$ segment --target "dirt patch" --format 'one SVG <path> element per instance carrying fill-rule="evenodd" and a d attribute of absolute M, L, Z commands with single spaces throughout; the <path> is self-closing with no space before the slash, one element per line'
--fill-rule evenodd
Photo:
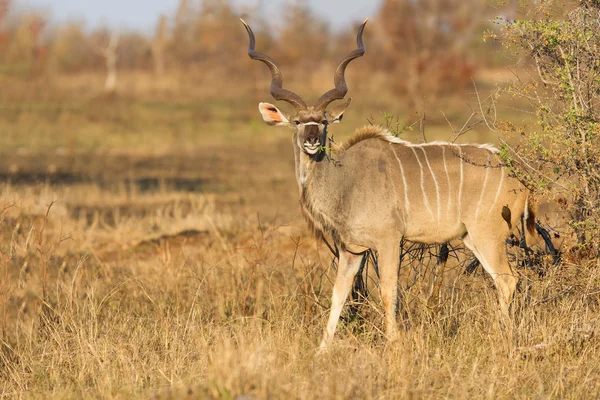
<path fill-rule="evenodd" d="M 101 186 L 106 187 L 124 182 L 138 186 L 140 190 L 155 190 L 165 185 L 170 188 L 181 191 L 201 191 L 205 183 L 226 182 L 237 184 L 244 182 L 253 182 L 269 176 L 282 176 L 277 172 L 283 170 L 293 171 L 291 148 L 287 142 L 279 141 L 273 146 L 250 147 L 246 146 L 208 147 L 178 152 L 173 151 L 153 154 L 119 153 L 70 152 L 63 150 L 41 153 L 24 150 L 8 153 L 0 153 L 0 181 L 17 184 L 47 183 L 64 185 L 93 182 Z M 292 175 L 285 174 L 292 180 Z M 252 175 L 247 174 L 252 170 Z"/>

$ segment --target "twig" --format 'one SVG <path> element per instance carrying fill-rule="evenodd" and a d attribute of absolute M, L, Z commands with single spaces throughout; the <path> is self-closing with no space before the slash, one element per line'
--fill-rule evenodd
<path fill-rule="evenodd" d="M 421 139 L 422 143 L 426 143 L 428 142 L 425 136 L 425 124 L 426 114 L 424 110 L 419 121 L 419 128 L 421 136 Z"/>
<path fill-rule="evenodd" d="M 440 112 L 443 116 L 450 127 L 452 132 L 452 135 L 448 137 L 448 141 L 451 138 L 455 131 L 454 127 L 453 126 L 446 116 L 444 112 L 441 109 Z"/>
<path fill-rule="evenodd" d="M 474 88 L 478 103 L 481 114 L 481 117 L 483 121 L 486 125 L 492 132 L 497 132 L 496 128 L 495 127 L 491 127 L 486 118 L 482 107 L 482 103 L 480 97 L 475 81 L 471 78 Z"/>
<path fill-rule="evenodd" d="M 516 156 L 521 163 L 539 176 L 544 178 L 565 190 L 569 190 L 567 188 L 554 179 L 549 177 L 545 174 L 541 173 L 539 169 L 534 167 L 527 162 L 523 157 L 503 139 L 499 138 L 500 142 Z"/>

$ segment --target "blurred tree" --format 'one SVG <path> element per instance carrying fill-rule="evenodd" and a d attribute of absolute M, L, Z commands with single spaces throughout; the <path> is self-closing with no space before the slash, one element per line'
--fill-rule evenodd
<path fill-rule="evenodd" d="M 323 59 L 327 54 L 329 39 L 329 31 L 326 22 L 321 18 L 315 15 L 310 8 L 307 0 L 298 0 L 298 1 L 286 3 L 280 30 L 280 36 L 276 50 L 274 53 L 280 63 L 300 67 L 299 70 L 306 70 L 310 72 L 310 67 L 314 68 L 315 63 Z"/>
<path fill-rule="evenodd" d="M 75 22 L 69 22 L 58 29 L 54 36 L 50 49 L 49 62 L 53 70 L 57 72 L 76 72 L 93 66 L 94 55 L 90 48 L 88 39 L 85 34 L 83 24 Z"/>
<path fill-rule="evenodd" d="M 407 94 L 414 107 L 419 108 L 423 107 L 423 98 L 429 98 L 434 100 L 439 94 L 461 88 L 469 82 L 477 67 L 477 62 L 471 53 L 470 47 L 475 37 L 480 34 L 482 24 L 487 23 L 486 12 L 492 11 L 486 7 L 486 0 L 469 0 L 458 2 L 450 0 L 384 0 L 379 15 L 383 29 L 386 50 L 384 64 L 390 71 L 403 78 L 398 80 L 397 89 Z"/>
<path fill-rule="evenodd" d="M 121 32 L 118 49 L 117 51 L 119 60 L 118 59 L 120 69 L 139 70 L 148 70 L 153 68 L 152 43 L 152 38 L 134 31 L 132 32 Z"/>
<path fill-rule="evenodd" d="M 10 9 L 11 0 L 0 0 L 0 25 L 3 22 Z"/>
<path fill-rule="evenodd" d="M 42 43 L 42 34 L 47 25 L 47 21 L 41 17 L 36 15 L 31 19 L 29 27 L 31 33 L 33 44 L 33 72 L 39 74 L 44 70 L 46 60 L 48 55 L 46 47 Z"/>
<path fill-rule="evenodd" d="M 189 0 L 180 0 L 178 8 L 176 12 L 173 28 L 173 33 L 167 49 L 171 59 L 175 60 L 180 65 L 185 64 L 190 61 L 193 45 L 193 41 L 192 30 L 194 17 L 192 8 Z"/>
<path fill-rule="evenodd" d="M 194 25 L 194 36 L 198 45 L 196 52 L 196 61 L 210 62 L 214 65 L 218 65 L 222 68 L 226 68 L 237 65 L 235 53 L 227 50 L 236 48 L 241 36 L 239 19 L 233 12 L 229 1 L 217 0 L 204 0 L 198 17 Z"/>
<path fill-rule="evenodd" d="M 10 4 L 11 4 L 10 0 L 0 0 L 0 61 L 3 60 L 3 56 L 8 46 L 9 40 L 9 36 L 7 32 L 3 29 L 5 20 L 8 13 L 10 9 Z"/>
<path fill-rule="evenodd" d="M 168 36 L 168 25 L 167 18 L 163 13 L 159 18 L 159 19 L 151 49 L 152 53 L 152 57 L 154 66 L 154 70 L 157 76 L 163 76 L 165 71 L 165 65 L 164 56 L 165 48 L 167 44 Z"/>
<path fill-rule="evenodd" d="M 122 31 L 115 49 L 111 53 L 111 33 L 105 28 L 88 32 L 81 23 L 71 22 L 56 26 L 50 35 L 41 14 L 16 15 L 10 8 L 13 0 L 0 0 L 0 61 L 4 69 L 27 71 L 40 71 L 50 66 L 51 71 L 69 73 L 102 68 L 101 56 L 108 71 L 107 91 L 116 78 L 117 58 L 119 68 L 146 70 L 153 68 L 156 75 L 165 75 L 165 68 L 173 67 L 181 81 L 189 82 L 190 77 L 210 80 L 212 76 L 225 75 L 233 79 L 250 68 L 261 84 L 254 90 L 254 95 L 262 94 L 264 77 L 268 72 L 257 64 L 247 64 L 240 61 L 246 37 L 237 17 L 240 13 L 253 27 L 261 50 L 273 56 L 285 70 L 287 79 L 322 86 L 321 77 L 332 75 L 331 67 L 346 54 L 355 37 L 356 24 L 332 35 L 324 18 L 312 12 L 307 0 L 288 1 L 277 19 L 267 19 L 271 5 L 263 0 L 257 0 L 250 5 L 240 6 L 236 0 L 179 0 L 173 16 L 160 15 L 153 35 Z M 398 93 L 405 94 L 413 101 L 413 107 L 420 108 L 423 96 L 433 100 L 440 94 L 453 93 L 470 81 L 479 63 L 472 50 L 479 31 L 479 24 L 487 23 L 485 0 L 467 0 L 460 2 L 449 0 L 383 0 L 378 23 L 370 24 L 365 34 L 369 53 L 376 56 L 366 57 L 348 73 L 363 73 L 362 82 L 372 82 L 371 76 L 382 81 L 383 76 L 400 77 L 387 80 Z"/>
<path fill-rule="evenodd" d="M 32 26 L 35 26 L 36 22 L 43 19 L 35 13 L 25 14 L 20 16 L 16 27 L 12 33 L 11 38 L 5 53 L 5 62 L 9 63 L 10 67 L 10 72 L 19 75 L 25 75 L 29 74 L 34 66 L 36 53 L 37 42 L 39 31 L 32 29 Z"/>

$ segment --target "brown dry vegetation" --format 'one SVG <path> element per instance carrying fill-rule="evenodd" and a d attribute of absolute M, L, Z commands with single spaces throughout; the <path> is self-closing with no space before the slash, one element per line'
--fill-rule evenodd
<path fill-rule="evenodd" d="M 219 186 L 191 192 L 164 177 L 155 188 L 127 179 L 112 185 L 113 172 L 106 172 L 105 183 L 3 183 L 1 197 L 3 341 L 0 356 L 1 394 L 6 397 L 57 398 L 97 397 L 234 398 L 239 395 L 266 398 L 563 397 L 584 398 L 598 391 L 600 345 L 598 338 L 600 278 L 597 266 L 565 262 L 559 268 L 548 267 L 544 277 L 521 268 L 521 287 L 516 299 L 513 332 L 502 327 L 497 314 L 496 294 L 490 279 L 481 272 L 466 277 L 463 265 L 454 262 L 445 278 L 439 312 L 426 307 L 432 267 L 403 266 L 402 340 L 387 346 L 382 334 L 382 311 L 372 275 L 370 301 L 361 307 L 359 318 L 346 314 L 331 352 L 318 356 L 315 351 L 326 319 L 333 272 L 329 251 L 310 237 L 298 212 L 289 154 L 278 147 L 242 149 L 230 148 L 235 157 L 222 163 L 252 163 L 251 182 L 231 177 Z M 206 154 L 201 152 L 184 163 L 201 172 Z M 159 159 L 165 169 L 174 162 Z"/>

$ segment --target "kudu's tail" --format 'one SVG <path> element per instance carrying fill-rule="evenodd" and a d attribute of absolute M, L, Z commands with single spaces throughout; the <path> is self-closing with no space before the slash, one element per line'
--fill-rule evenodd
<path fill-rule="evenodd" d="M 525 215 L 524 215 L 526 223 L 526 227 L 530 234 L 535 235 L 536 230 L 535 227 L 535 222 L 536 200 L 534 196 L 530 191 L 526 200 L 525 209 Z"/>

